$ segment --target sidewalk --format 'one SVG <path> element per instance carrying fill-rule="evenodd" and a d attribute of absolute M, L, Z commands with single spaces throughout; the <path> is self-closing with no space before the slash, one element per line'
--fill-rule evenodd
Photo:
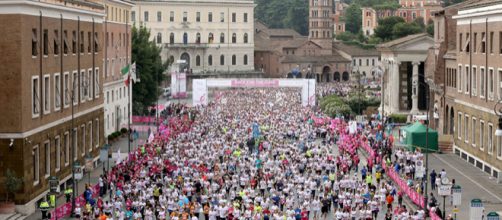
<path fill-rule="evenodd" d="M 85 188 L 85 184 L 90 182 L 93 186 L 98 183 L 100 175 L 104 174 L 103 173 L 103 165 L 106 168 L 108 162 L 107 161 L 99 163 L 97 167 L 89 173 L 85 173 L 82 179 L 77 183 L 76 196 L 78 196 L 84 192 Z M 112 144 L 110 150 L 111 153 L 117 153 L 120 148 L 120 153 L 128 153 L 128 148 L 127 137 L 121 137 L 120 139 Z M 29 220 L 37 220 L 41 219 L 41 213 L 37 208 L 37 211 L 31 215 L 28 216 L 24 219 Z M 131 143 L 131 151 L 135 149 L 139 139 L 145 140 L 147 137 L 147 133 L 140 132 L 139 138 L 135 142 Z M 57 199 L 57 206 L 59 206 L 66 203 L 66 199 L 64 193 L 62 192 Z M 115 164 L 115 159 L 110 157 L 109 162 L 109 168 L 113 167 Z"/>

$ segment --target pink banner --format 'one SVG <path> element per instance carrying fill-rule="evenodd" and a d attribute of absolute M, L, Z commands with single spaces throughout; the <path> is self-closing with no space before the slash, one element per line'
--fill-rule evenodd
<path fill-rule="evenodd" d="M 57 215 L 58 220 L 59 219 L 60 219 L 70 215 L 71 213 L 72 203 L 68 202 L 56 208 L 51 211 L 51 220 L 55 220 Z M 81 195 L 77 197 L 75 203 L 80 205 L 80 207 L 84 207 L 85 205 L 85 200 L 82 192 L 82 194 Z M 96 184 L 93 188 L 93 193 L 92 198 L 96 197 L 99 193 L 99 184 Z"/>
<path fill-rule="evenodd" d="M 232 80 L 231 82 L 231 86 L 234 87 L 278 87 L 279 85 L 279 81 L 277 80 Z"/>
<path fill-rule="evenodd" d="M 155 117 L 145 116 L 132 116 L 132 122 L 135 123 L 151 123 L 156 121 L 156 118 Z"/>

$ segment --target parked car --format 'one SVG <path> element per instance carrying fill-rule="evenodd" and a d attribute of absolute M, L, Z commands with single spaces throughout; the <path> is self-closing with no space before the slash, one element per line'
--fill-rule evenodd
<path fill-rule="evenodd" d="M 164 88 L 163 91 L 163 95 L 164 97 L 168 97 L 171 96 L 171 89 L 169 88 Z"/>

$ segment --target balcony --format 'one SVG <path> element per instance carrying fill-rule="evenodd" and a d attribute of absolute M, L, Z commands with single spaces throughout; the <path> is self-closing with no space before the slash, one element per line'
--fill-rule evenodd
<path fill-rule="evenodd" d="M 183 48 L 200 49 L 205 49 L 209 47 L 209 44 L 205 43 L 185 43 L 187 44 L 181 43 L 165 43 L 164 46 L 166 48 L 178 48 L 176 49 Z"/>

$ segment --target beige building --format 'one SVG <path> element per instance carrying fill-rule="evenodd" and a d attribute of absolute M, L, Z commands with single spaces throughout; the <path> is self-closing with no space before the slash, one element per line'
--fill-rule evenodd
<path fill-rule="evenodd" d="M 48 182 L 49 177 L 54 176 L 58 178 L 63 189 L 70 180 L 73 162 L 78 162 L 82 167 L 86 164 L 93 166 L 99 158 L 99 151 L 103 143 L 103 95 L 102 91 L 103 43 L 102 25 L 104 14 L 104 8 L 99 0 L 93 1 L 30 0 L 0 1 L 0 27 L 5 33 L 0 40 L 0 74 L 2 78 L 0 82 L 0 101 L 3 105 L 0 109 L 0 147 L 0 180 L 4 177 L 6 170 L 11 169 L 25 182 L 19 191 L 13 195 L 17 211 L 24 214 L 29 214 L 35 211 L 36 203 L 46 195 L 49 189 Z M 5 198 L 4 187 L 0 187 L 0 201 Z"/>
<path fill-rule="evenodd" d="M 104 42 L 103 51 L 104 61 L 103 65 L 104 79 L 103 91 L 104 99 L 104 133 L 105 137 L 112 133 L 128 126 L 128 115 L 132 118 L 132 114 L 128 114 L 128 110 L 132 111 L 132 106 L 128 109 L 128 105 L 132 99 L 132 83 L 129 84 L 130 93 L 124 82 L 126 77 L 121 74 L 121 69 L 131 63 L 131 32 L 130 13 L 133 5 L 130 1 L 116 0 L 104 0 L 106 14 L 103 25 Z"/>
<path fill-rule="evenodd" d="M 137 0 L 132 10 L 131 19 L 132 23 L 145 26 L 151 30 L 151 37 L 162 49 L 161 59 L 183 60 L 187 61 L 188 65 L 187 69 L 191 70 L 194 74 L 242 72 L 249 72 L 254 70 L 254 13 L 253 15 L 255 5 L 253 0 L 204 0 L 200 1 L 180 0 L 163 0 L 159 1 Z"/>
<path fill-rule="evenodd" d="M 454 124 L 454 152 L 461 157 L 490 175 L 501 180 L 500 173 L 502 169 L 502 138 L 495 136 L 499 118 L 494 111 L 495 106 L 502 98 L 502 61 L 500 57 L 502 53 L 502 0 L 483 0 L 462 6 L 454 17 L 457 23 L 456 43 L 456 70 L 454 77 L 456 83 L 450 85 L 447 91 L 448 96 L 453 98 L 453 103 L 447 106 L 448 120 Z"/>

